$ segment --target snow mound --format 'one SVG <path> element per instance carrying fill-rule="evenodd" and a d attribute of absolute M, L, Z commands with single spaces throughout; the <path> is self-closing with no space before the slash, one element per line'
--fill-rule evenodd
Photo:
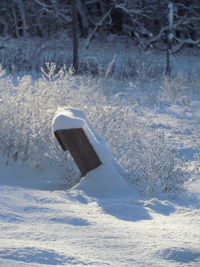
<path fill-rule="evenodd" d="M 103 164 L 97 168 L 88 172 L 86 176 L 82 178 L 79 184 L 74 187 L 74 189 L 81 190 L 82 190 L 88 195 L 94 197 L 119 198 L 125 196 L 127 197 L 137 193 L 133 191 L 133 190 L 117 172 L 112 164 Z"/>
<path fill-rule="evenodd" d="M 69 108 L 59 108 L 56 115 L 53 120 L 53 131 L 78 128 L 82 128 L 100 159 L 102 163 L 99 167 L 87 173 L 87 175 L 81 179 L 80 183 L 74 188 L 81 190 L 92 196 L 104 196 L 111 197 L 115 196 L 128 195 L 133 194 L 133 190 L 125 181 L 122 176 L 124 172 L 121 167 L 112 157 L 111 149 L 105 139 L 100 136 L 95 130 L 87 116 L 84 111 L 79 109 Z"/>

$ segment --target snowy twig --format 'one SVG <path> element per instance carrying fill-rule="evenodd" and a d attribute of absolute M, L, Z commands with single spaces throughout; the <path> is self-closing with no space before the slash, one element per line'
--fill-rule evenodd
<path fill-rule="evenodd" d="M 173 47 L 172 53 L 176 53 L 180 51 L 185 45 L 199 45 L 200 43 L 200 39 L 196 40 L 188 39 L 183 39 L 176 37 L 173 38 L 179 43 L 177 45 Z"/>
<path fill-rule="evenodd" d="M 111 13 L 113 9 L 113 4 L 112 6 L 101 19 L 95 26 L 95 27 L 89 36 L 86 41 L 86 43 L 84 48 L 87 49 L 88 49 L 89 46 L 91 41 L 94 37 L 96 33 L 100 29 L 104 22 L 108 17 Z"/>

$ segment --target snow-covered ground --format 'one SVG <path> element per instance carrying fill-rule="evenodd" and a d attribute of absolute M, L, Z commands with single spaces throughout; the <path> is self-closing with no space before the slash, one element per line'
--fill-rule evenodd
<path fill-rule="evenodd" d="M 197 191 L 195 199 L 192 192 L 181 198 L 175 200 L 143 199 L 136 190 L 132 190 L 134 195 L 121 197 L 116 194 L 114 184 L 109 196 L 91 196 L 79 189 L 66 190 L 61 188 L 62 181 L 58 179 L 58 170 L 47 173 L 19 167 L 15 165 L 8 167 L 1 164 L 0 171 L 1 182 L 0 187 L 0 232 L 0 266 L 73 266 L 155 266 L 199 266 L 200 262 L 200 206 Z M 195 190 L 200 185 L 196 183 Z"/>
<path fill-rule="evenodd" d="M 32 82 L 31 77 L 27 76 L 14 80 L 14 85 L 9 77 L 3 74 L 0 79 L 1 142 L 0 149 L 4 157 L 0 159 L 0 266 L 6 267 L 43 266 L 131 266 L 142 267 L 183 266 L 200 266 L 200 177 L 199 173 L 200 157 L 200 127 L 200 104 L 199 89 L 198 66 L 190 68 L 191 57 L 186 56 L 187 61 L 182 57 L 173 62 L 177 73 L 182 65 L 186 75 L 170 79 L 151 79 L 151 67 L 153 67 L 153 76 L 158 68 L 144 63 L 145 59 L 159 61 L 155 56 L 151 57 L 147 53 L 137 60 L 137 75 L 131 78 L 125 57 L 121 57 L 117 62 L 123 71 L 127 71 L 128 79 L 115 81 L 99 78 L 90 84 L 89 78 L 64 76 L 61 80 L 48 79 Z M 68 104 L 86 111 L 98 132 L 110 142 L 116 160 L 130 172 L 130 177 L 135 184 L 130 185 L 130 191 L 124 181 L 119 181 L 121 175 L 108 166 L 90 172 L 81 182 L 79 186 L 69 189 L 69 166 L 64 167 L 68 162 L 52 136 L 51 127 L 54 112 L 57 108 Z M 185 168 L 189 175 L 183 185 L 188 190 L 172 190 L 184 180 L 180 177 Z M 121 183 L 124 188 L 123 194 L 119 194 Z M 102 56 L 102 52 L 98 49 L 96 55 Z M 118 68 L 113 78 L 120 73 Z M 134 178 L 134 167 L 137 167 Z M 189 70 L 193 73 L 191 79 Z M 162 56 L 162 65 L 165 60 Z M 179 166 L 178 159 L 182 160 Z M 95 50 L 89 50 L 94 54 Z M 158 71 L 158 77 L 162 74 Z"/>
<path fill-rule="evenodd" d="M 5 165 L 3 158 L 0 167 L 0 232 L 0 266 L 10 267 L 39 266 L 125 266 L 152 266 L 156 267 L 167 266 L 200 266 L 200 178 L 195 176 L 195 171 L 188 184 L 189 192 L 181 193 L 174 198 L 145 198 L 140 195 L 137 188 L 132 187 L 132 193 L 119 195 L 119 183 L 109 179 L 109 170 L 93 171 L 81 181 L 80 186 L 67 190 L 60 170 L 52 167 L 42 171 L 18 166 L 18 164 Z M 178 107 L 170 106 L 171 112 L 155 117 L 154 127 L 159 127 L 168 130 L 169 135 L 172 126 L 177 124 L 177 116 L 173 117 Z M 97 186 L 95 190 L 91 190 L 92 179 L 96 179 Z"/>

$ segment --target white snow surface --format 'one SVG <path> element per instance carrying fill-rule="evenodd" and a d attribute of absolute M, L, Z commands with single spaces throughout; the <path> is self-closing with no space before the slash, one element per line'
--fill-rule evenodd
<path fill-rule="evenodd" d="M 150 266 L 158 267 L 167 266 L 200 266 L 200 215 L 196 200 L 187 202 L 184 198 L 174 201 L 154 198 L 150 199 L 143 199 L 136 191 L 127 197 L 109 192 L 109 197 L 97 194 L 88 194 L 94 181 L 89 182 L 89 178 L 94 178 L 91 172 L 80 190 L 79 186 L 67 191 L 59 178 L 59 170 L 37 171 L 33 169 L 26 169 L 15 165 L 7 166 L 1 163 L 0 170 L 0 229 L 1 233 L 0 252 L 0 266 L 20 267 L 59 266 Z M 100 168 L 97 173 L 101 176 L 105 171 Z M 102 179 L 102 186 L 105 190 L 103 183 L 107 181 Z M 82 190 L 86 187 L 87 191 Z"/>
<path fill-rule="evenodd" d="M 81 179 L 80 183 L 70 190 L 66 190 L 65 181 L 62 177 L 61 169 L 53 167 L 43 171 L 21 167 L 17 165 L 5 165 L 3 158 L 0 162 L 0 239 L 0 266 L 7 267 L 78 266 L 90 266 L 145 267 L 149 266 L 158 267 L 195 267 L 200 266 L 200 179 L 194 176 L 188 184 L 189 192 L 181 194 L 173 199 L 167 198 L 154 198 L 146 199 L 141 196 L 136 188 L 128 186 L 121 176 L 123 171 L 117 163 L 112 159 L 110 150 L 105 140 L 98 135 L 84 114 L 77 110 L 71 109 L 80 122 L 71 121 L 71 126 L 82 126 L 87 133 L 90 131 L 89 137 L 91 142 L 101 151 L 101 144 L 108 150 L 107 161 L 96 169 L 91 171 Z M 53 121 L 54 130 L 69 124 L 62 111 Z M 156 118 L 154 122 L 160 125 L 159 120 L 166 125 L 176 123 L 169 113 Z M 171 107 L 173 114 L 177 110 L 177 106 Z M 67 113 L 71 120 L 74 115 L 70 114 L 68 109 Z"/>
<path fill-rule="evenodd" d="M 81 190 L 89 196 L 109 198 L 117 197 L 122 197 L 127 198 L 135 194 L 137 194 L 125 181 L 117 172 L 112 164 L 104 164 L 99 166 L 99 167 L 95 169 L 90 171 L 86 176 L 81 179 L 80 183 L 76 186 L 75 185 L 75 189 L 80 190 Z"/>
<path fill-rule="evenodd" d="M 122 179 L 123 170 L 112 158 L 110 150 L 105 140 L 97 134 L 84 114 L 77 110 L 71 109 L 66 111 L 60 110 L 55 118 L 61 121 L 54 120 L 54 130 L 69 126 L 69 120 L 63 116 L 63 112 L 71 118 L 71 126 L 85 127 L 88 137 L 97 150 L 101 150 L 103 146 L 107 154 L 106 159 L 103 165 L 87 174 L 78 185 L 68 191 L 62 170 L 53 166 L 43 170 L 39 170 L 12 165 L 6 165 L 4 159 L 0 159 L 0 266 L 7 267 L 87 266 L 142 267 L 195 267 L 200 266 L 200 181 L 197 170 L 200 160 L 191 159 L 190 152 L 194 149 L 187 136 L 172 135 L 172 130 L 182 123 L 181 116 L 181 108 L 177 105 L 170 105 L 156 114 L 149 109 L 143 111 L 145 116 L 151 118 L 152 127 L 162 129 L 166 136 L 172 136 L 178 143 L 181 139 L 182 149 L 186 148 L 186 155 L 190 164 L 192 177 L 187 186 L 189 191 L 178 195 L 173 199 L 166 196 L 157 198 L 143 198 L 136 188 L 131 189 Z M 199 103 L 196 99 L 194 116 L 198 118 Z"/>
<path fill-rule="evenodd" d="M 85 127 L 86 117 L 86 115 L 82 110 L 70 108 L 59 108 L 55 117 L 53 121 L 53 129 L 54 131 L 58 130 L 67 129 L 81 128 Z"/>

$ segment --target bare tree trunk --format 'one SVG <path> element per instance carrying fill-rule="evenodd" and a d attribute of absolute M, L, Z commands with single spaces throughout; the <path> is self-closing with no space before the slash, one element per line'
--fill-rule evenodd
<path fill-rule="evenodd" d="M 72 8 L 72 26 L 73 42 L 73 60 L 72 64 L 73 72 L 76 73 L 78 72 L 78 32 L 77 17 L 77 13 L 76 0 L 71 0 Z"/>
<path fill-rule="evenodd" d="M 169 0 L 168 7 L 168 19 L 169 27 L 167 39 L 167 55 L 166 70 L 165 74 L 169 76 L 171 75 L 171 59 L 172 47 L 173 37 L 174 39 L 173 32 L 173 2 L 170 0 Z"/>
<path fill-rule="evenodd" d="M 16 4 L 18 4 L 18 8 L 20 13 L 22 24 L 22 31 L 23 37 L 27 37 L 27 27 L 28 29 L 27 24 L 25 10 L 23 1 L 20 1 Z"/>
<path fill-rule="evenodd" d="M 81 29 L 81 33 L 83 37 L 86 37 L 88 34 L 88 27 L 89 29 L 88 21 L 84 6 L 83 2 L 80 0 L 75 0 L 77 1 L 76 4 L 77 4 L 76 8 L 78 13 L 79 13 L 80 21 L 80 25 L 79 25 Z"/>
<path fill-rule="evenodd" d="M 167 59 L 166 68 L 165 75 L 170 76 L 171 74 L 171 69 L 172 71 L 171 66 L 171 51 L 172 45 L 170 41 L 168 39 L 167 44 Z"/>
<path fill-rule="evenodd" d="M 14 21 L 15 31 L 17 39 L 18 37 L 19 39 L 20 35 L 18 27 L 18 21 L 16 13 L 15 5 L 13 3 L 11 7 L 12 9 L 12 13 Z"/>
<path fill-rule="evenodd" d="M 17 38 L 20 38 L 21 36 L 26 37 L 27 35 L 27 25 L 26 16 L 25 12 L 26 13 L 23 1 L 19 0 L 18 1 L 17 3 L 13 2 L 11 7 L 12 11 L 12 15 L 14 20 L 15 28 L 15 30 Z"/>
<path fill-rule="evenodd" d="M 171 54 L 172 42 L 169 40 L 167 40 L 167 55 L 166 68 L 165 75 L 170 76 L 171 74 Z"/>

